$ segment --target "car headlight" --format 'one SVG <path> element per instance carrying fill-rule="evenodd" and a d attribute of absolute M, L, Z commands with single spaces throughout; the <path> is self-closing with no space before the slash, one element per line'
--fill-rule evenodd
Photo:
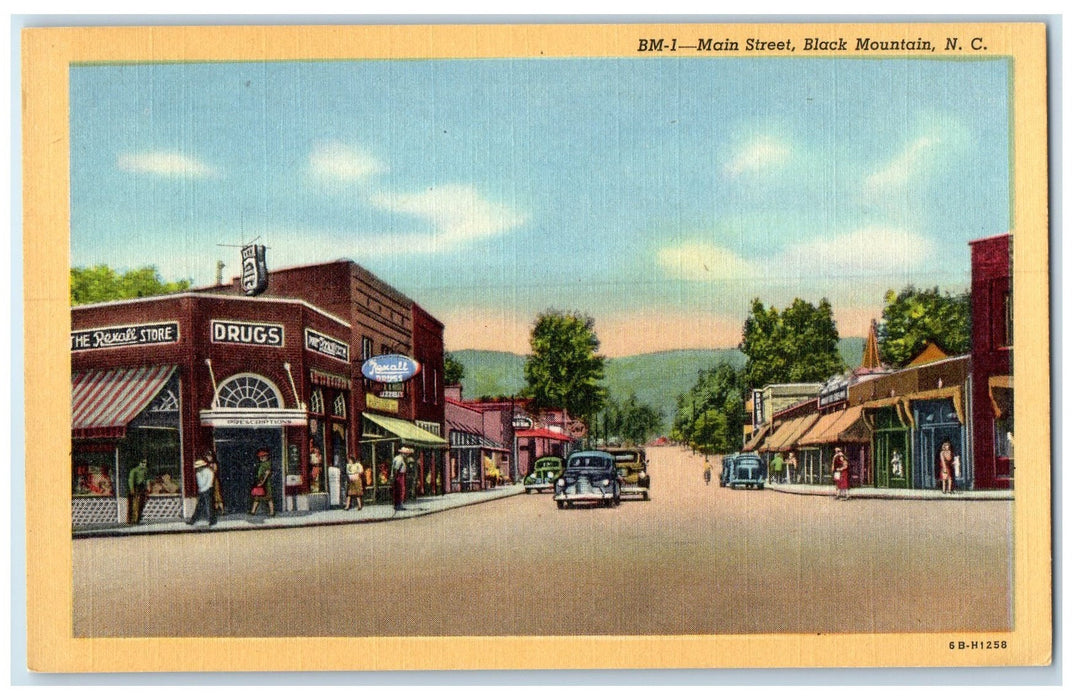
<path fill-rule="evenodd" d="M 641 479 L 647 477 L 647 472 L 642 470 L 639 475 Z"/>
<path fill-rule="evenodd" d="M 557 487 L 564 487 L 565 485 L 565 480 L 561 478 L 555 482 Z"/>
<path fill-rule="evenodd" d="M 609 480 L 611 479 L 604 479 L 602 483 L 603 486 L 606 487 L 610 486 L 611 481 Z"/>

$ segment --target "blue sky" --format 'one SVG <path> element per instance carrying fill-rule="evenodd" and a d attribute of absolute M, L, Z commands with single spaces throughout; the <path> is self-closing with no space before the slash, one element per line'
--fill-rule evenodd
<path fill-rule="evenodd" d="M 662 349 L 735 346 L 752 297 L 784 308 L 794 297 L 831 299 L 842 336 L 862 336 L 881 310 L 883 291 L 910 283 L 959 290 L 969 287 L 969 240 L 1006 232 L 1010 225 L 1009 62 L 1002 60 L 630 58 L 624 59 L 426 60 L 72 66 L 71 72 L 71 265 L 156 266 L 164 277 L 210 284 L 219 258 L 228 279 L 239 272 L 236 245 L 259 237 L 268 247 L 268 268 L 346 258 L 359 262 L 445 321 L 448 349 L 481 348 L 526 352 L 529 323 L 544 308 L 575 309 L 594 315 L 606 354 L 623 355 Z"/>

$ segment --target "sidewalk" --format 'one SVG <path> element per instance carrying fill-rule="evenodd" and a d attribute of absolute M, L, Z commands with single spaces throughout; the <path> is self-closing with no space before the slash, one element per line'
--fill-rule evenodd
<path fill-rule="evenodd" d="M 366 505 L 361 511 L 354 508 L 348 511 L 338 508 L 325 511 L 300 511 L 278 512 L 271 518 L 262 510 L 257 515 L 239 514 L 222 516 L 212 528 L 202 519 L 192 527 L 181 521 L 152 522 L 135 525 L 109 524 L 77 527 L 72 534 L 73 538 L 110 537 L 159 534 L 194 533 L 287 528 L 381 522 L 419 517 L 517 495 L 524 493 L 524 487 L 520 484 L 497 487 L 491 490 L 448 494 L 408 500 L 403 511 L 395 511 L 390 503 Z"/>
<path fill-rule="evenodd" d="M 938 489 L 923 490 L 919 489 L 898 489 L 865 487 L 849 488 L 848 494 L 850 499 L 889 499 L 912 500 L 972 501 L 985 500 L 1014 500 L 1013 490 L 1005 490 L 955 491 L 950 494 L 944 494 Z M 834 497 L 834 486 L 830 484 L 824 485 L 790 484 L 782 483 L 767 483 L 766 488 L 776 491 L 799 495 Z"/>

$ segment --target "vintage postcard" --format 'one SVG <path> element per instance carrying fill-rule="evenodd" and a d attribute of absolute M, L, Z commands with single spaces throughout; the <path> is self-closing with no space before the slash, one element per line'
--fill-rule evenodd
<path fill-rule="evenodd" d="M 1044 666 L 1052 661 L 1052 596 L 1046 31 L 1042 23 L 591 24 L 41 28 L 22 32 L 24 196 L 28 658 L 33 672 Z"/>

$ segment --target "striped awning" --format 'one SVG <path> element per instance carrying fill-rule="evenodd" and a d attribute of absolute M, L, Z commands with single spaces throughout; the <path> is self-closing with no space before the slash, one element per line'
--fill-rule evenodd
<path fill-rule="evenodd" d="M 827 435 L 830 430 L 843 416 L 846 411 L 838 411 L 821 415 L 815 424 L 807 431 L 802 435 L 798 441 L 798 445 L 815 445 L 822 444 L 829 439 Z"/>
<path fill-rule="evenodd" d="M 121 438 L 125 436 L 127 426 L 159 393 L 176 369 L 175 364 L 77 372 L 72 375 L 72 437 L 78 439 Z"/>
<path fill-rule="evenodd" d="M 763 452 L 779 452 L 793 447 L 797 439 L 815 423 L 820 416 L 817 414 L 807 414 L 793 419 L 783 424 L 775 434 L 764 444 Z"/>

